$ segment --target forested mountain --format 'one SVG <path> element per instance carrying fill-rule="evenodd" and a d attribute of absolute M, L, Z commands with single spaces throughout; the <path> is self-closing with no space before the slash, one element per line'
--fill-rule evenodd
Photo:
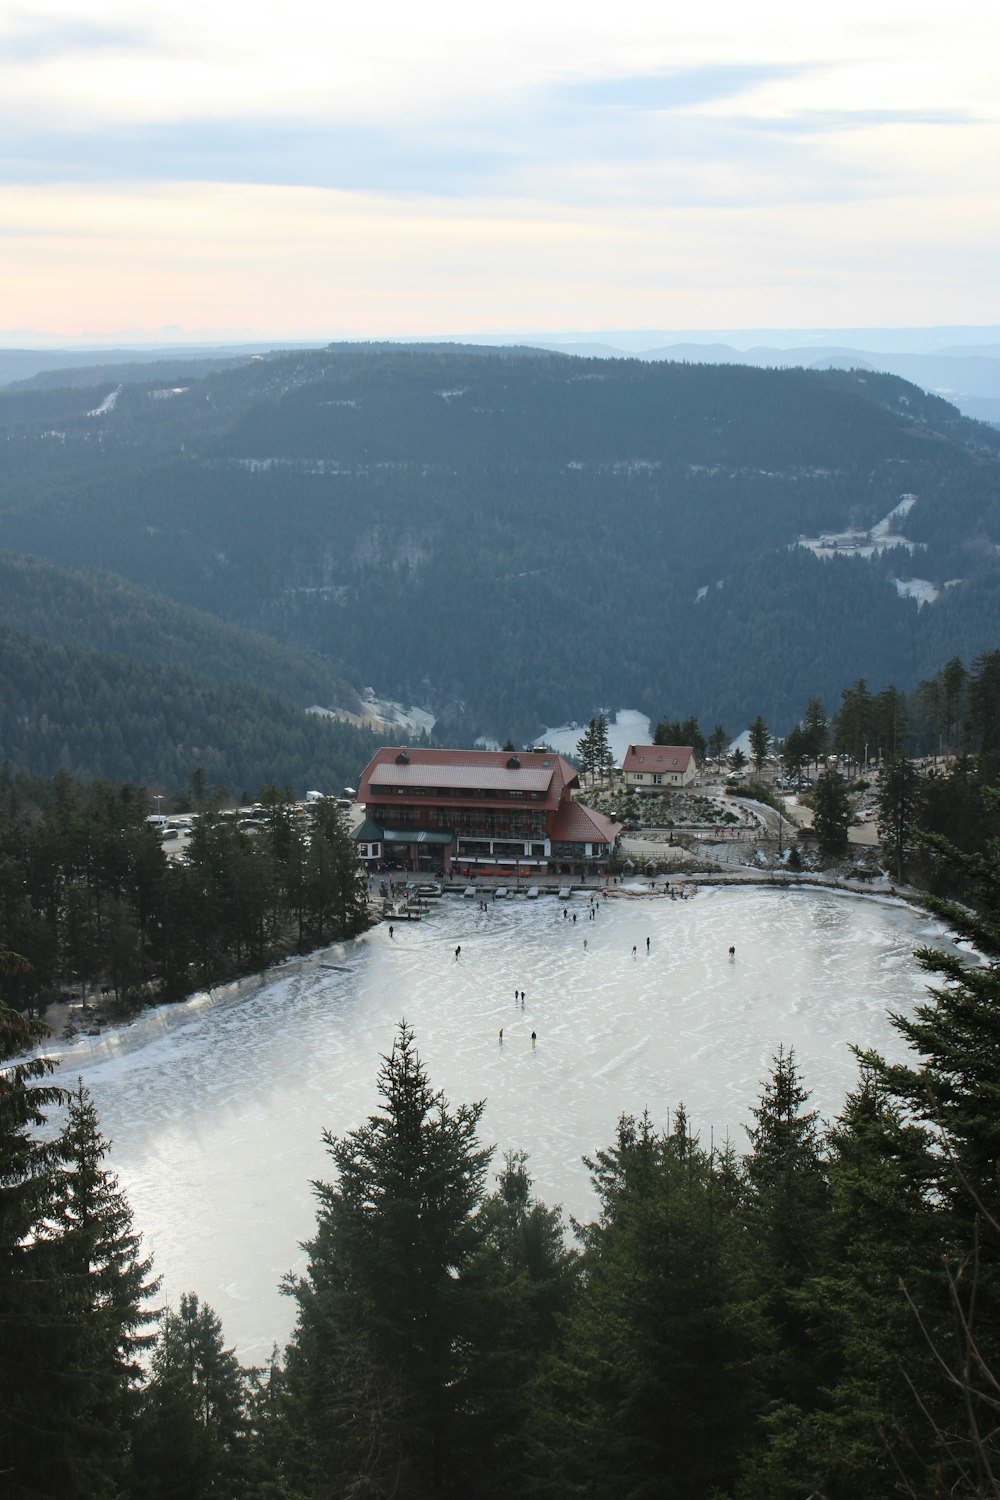
<path fill-rule="evenodd" d="M 653 713 L 690 711 L 736 727 L 760 712 L 781 732 L 813 693 L 832 701 L 854 677 L 910 689 L 956 654 L 968 660 L 997 645 L 1000 529 L 1000 435 L 898 378 L 868 372 L 781 370 L 572 358 L 526 350 L 357 345 L 267 357 L 175 387 L 105 381 L 82 388 L 0 392 L 0 545 L 74 568 L 107 569 L 141 586 L 341 664 L 385 694 L 434 709 L 442 736 L 531 735 L 564 717 L 586 718 L 598 703 L 629 703 Z M 908 497 L 890 529 L 908 544 L 869 558 L 858 549 L 825 558 L 796 544 L 801 537 L 872 529 Z M 914 578 L 938 598 L 921 606 L 898 585 Z"/>
<path fill-rule="evenodd" d="M 102 652 L 116 652 L 142 660 L 180 668 L 208 680 L 250 686 L 283 696 L 299 707 L 319 704 L 357 707 L 352 687 L 328 663 L 202 612 L 139 589 L 116 575 L 60 569 L 36 557 L 0 552 L 0 622 L 25 635 L 36 635 L 52 642 Z"/>
<path fill-rule="evenodd" d="M 204 771 L 207 781 L 237 797 L 255 795 L 262 782 L 291 787 L 300 794 L 314 786 L 330 792 L 354 781 L 378 743 L 374 734 L 328 717 L 311 716 L 276 694 L 251 686 L 208 681 L 178 667 L 136 660 L 123 654 L 89 651 L 14 632 L 0 625 L 0 759 L 43 776 L 63 769 L 84 781 L 97 777 L 128 779 L 169 789 L 184 788 L 195 771 Z"/>

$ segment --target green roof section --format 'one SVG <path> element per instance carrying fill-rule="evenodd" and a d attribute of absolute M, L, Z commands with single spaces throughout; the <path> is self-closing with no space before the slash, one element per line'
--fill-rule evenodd
<path fill-rule="evenodd" d="M 358 842 L 372 843 L 382 841 L 384 836 L 381 828 L 371 818 L 366 818 L 351 834 L 351 838 Z"/>

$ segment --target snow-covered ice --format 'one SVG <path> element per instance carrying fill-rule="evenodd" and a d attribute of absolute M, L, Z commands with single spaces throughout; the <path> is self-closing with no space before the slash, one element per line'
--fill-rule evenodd
<path fill-rule="evenodd" d="M 635 710 L 621 708 L 608 716 L 608 742 L 617 764 L 621 765 L 629 745 L 634 744 L 646 744 L 650 742 L 651 724 L 649 716 Z M 586 729 L 587 724 L 577 724 L 546 729 L 535 743 L 543 744 L 562 755 L 576 756 L 579 741 Z"/>

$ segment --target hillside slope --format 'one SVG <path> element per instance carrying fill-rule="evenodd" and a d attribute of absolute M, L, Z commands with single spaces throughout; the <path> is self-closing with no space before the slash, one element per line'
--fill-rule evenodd
<path fill-rule="evenodd" d="M 285 699 L 253 687 L 210 682 L 178 668 L 139 662 L 120 654 L 89 651 L 28 636 L 0 626 L 0 760 L 44 776 L 63 768 L 80 779 L 124 779 L 169 790 L 184 789 L 193 771 L 204 770 L 208 784 L 224 787 L 234 796 L 255 795 L 262 783 L 289 786 L 299 795 L 313 786 L 330 792 L 354 781 L 376 746 L 374 734 L 294 709 Z"/>
<path fill-rule="evenodd" d="M 628 702 L 658 715 L 690 712 L 737 727 L 758 712 L 783 731 L 815 692 L 831 701 L 856 676 L 908 688 L 955 653 L 967 659 L 997 644 L 997 549 L 1000 545 L 1000 436 L 898 378 L 854 371 L 779 370 L 573 358 L 524 350 L 355 346 L 260 359 L 165 394 L 142 384 L 0 394 L 0 545 L 45 557 L 67 568 L 104 568 L 186 604 L 349 666 L 354 680 L 437 711 L 443 734 L 529 734 L 565 716 L 584 718 L 600 703 Z M 869 530 L 893 511 L 910 496 L 893 530 L 902 540 L 893 552 L 823 556 L 797 546 L 800 537 Z M 934 603 L 920 607 L 905 592 L 915 578 Z"/>
<path fill-rule="evenodd" d="M 36 557 L 0 551 L 0 623 L 51 642 L 103 653 L 113 652 L 147 662 L 178 668 L 210 681 L 244 685 L 278 694 L 300 708 L 315 704 L 357 708 L 356 694 L 344 678 L 328 663 L 200 611 L 143 590 L 112 574 L 61 569 Z"/>

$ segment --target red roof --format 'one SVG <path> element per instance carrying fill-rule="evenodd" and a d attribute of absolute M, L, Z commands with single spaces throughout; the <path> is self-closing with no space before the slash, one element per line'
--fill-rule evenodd
<path fill-rule="evenodd" d="M 382 747 L 365 768 L 359 781 L 357 801 L 370 804 L 376 797 L 372 786 L 392 788 L 394 796 L 417 795 L 422 788 L 438 788 L 466 792 L 470 800 L 477 791 L 518 791 L 541 794 L 540 800 L 546 808 L 558 807 L 566 788 L 579 785 L 577 775 L 567 761 L 552 752 L 464 750 L 394 747 Z"/>
<path fill-rule="evenodd" d="M 621 825 L 584 804 L 567 799 L 560 808 L 549 830 L 549 836 L 553 841 L 570 842 L 613 843 L 619 832 Z"/>
<path fill-rule="evenodd" d="M 626 774 L 640 772 L 662 774 L 685 774 L 691 765 L 694 752 L 691 746 L 630 745 L 622 764 L 622 771 Z"/>

